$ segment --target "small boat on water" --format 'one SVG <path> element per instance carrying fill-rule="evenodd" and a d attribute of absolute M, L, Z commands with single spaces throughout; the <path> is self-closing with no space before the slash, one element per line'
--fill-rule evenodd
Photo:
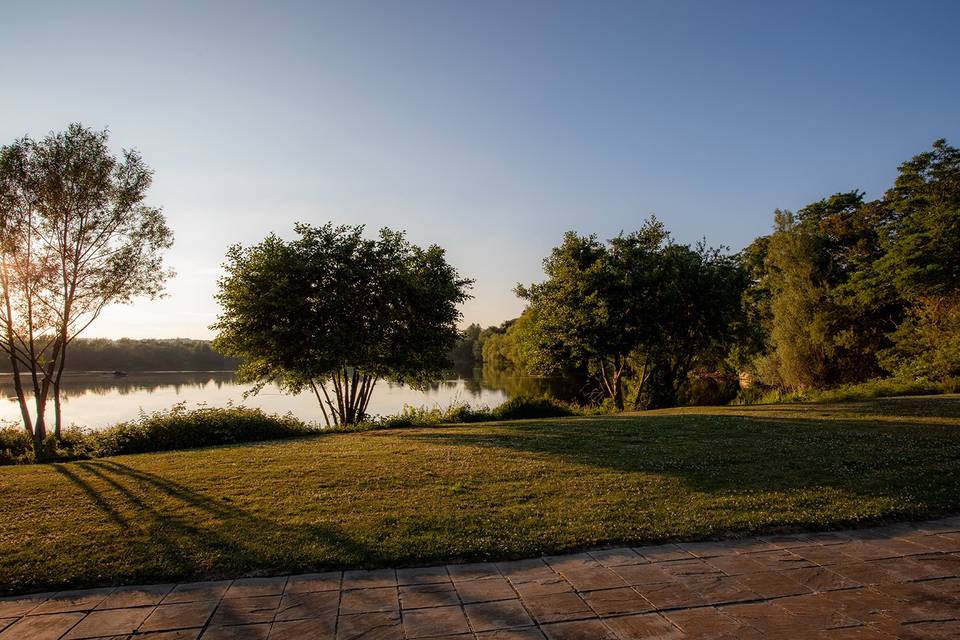
<path fill-rule="evenodd" d="M 127 372 L 119 370 L 115 370 L 113 373 L 114 378 L 115 377 L 125 377 L 129 374 Z"/>

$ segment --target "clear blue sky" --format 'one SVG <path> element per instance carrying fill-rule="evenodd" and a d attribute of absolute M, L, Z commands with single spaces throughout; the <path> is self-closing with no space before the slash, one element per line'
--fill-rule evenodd
<path fill-rule="evenodd" d="M 405 229 L 416 243 L 441 243 L 462 273 L 478 280 L 464 319 L 490 325 L 517 315 L 523 307 L 511 292 L 514 283 L 539 279 L 542 259 L 568 228 L 610 237 L 656 212 L 679 241 L 730 245 L 735 251 L 770 229 L 773 208 L 795 208 L 836 191 L 860 188 L 873 198 L 892 182 L 898 164 L 943 137 L 960 144 L 960 2 L 556 2 L 552 1 L 214 2 L 0 2 L 0 142 L 61 129 L 72 120 L 110 129 L 116 147 L 138 147 L 157 173 L 149 201 L 163 207 L 178 237 L 169 261 L 179 273 L 164 300 L 110 310 L 88 335 L 147 337 L 207 337 L 217 311 L 212 297 L 223 254 L 230 243 L 254 243 L 273 230 L 288 236 L 295 221 L 356 223 Z"/>

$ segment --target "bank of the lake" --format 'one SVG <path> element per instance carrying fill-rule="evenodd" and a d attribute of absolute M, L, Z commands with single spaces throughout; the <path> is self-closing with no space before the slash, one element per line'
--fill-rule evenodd
<path fill-rule="evenodd" d="M 74 463 L 0 468 L 0 590 L 19 592 L 75 586 L 298 571 L 338 567 L 403 565 L 454 559 L 523 557 L 613 542 L 638 543 L 697 538 L 783 528 L 820 529 L 877 521 L 917 518 L 960 511 L 960 395 L 886 399 L 860 403 L 697 408 L 656 411 L 642 415 L 583 417 L 329 435 L 289 441 L 120 457 Z"/>
<path fill-rule="evenodd" d="M 189 409 L 200 406 L 221 407 L 241 404 L 275 414 L 291 413 L 306 422 L 322 423 L 323 417 L 315 396 L 309 392 L 293 396 L 281 392 L 276 386 L 270 385 L 257 394 L 245 397 L 252 386 L 238 383 L 232 371 L 132 371 L 121 376 L 110 371 L 95 372 L 68 372 L 63 378 L 63 404 L 66 423 L 86 428 L 99 429 L 136 418 L 141 414 L 167 410 L 181 402 Z M 537 378 L 523 377 L 507 372 L 466 368 L 452 373 L 449 378 L 421 390 L 383 381 L 378 384 L 371 402 L 370 414 L 383 416 L 399 414 L 405 406 L 446 408 L 452 405 L 467 403 L 475 407 L 495 407 L 518 394 L 537 395 L 556 388 L 556 382 Z M 0 374 L 0 422 L 16 423 L 20 418 L 10 374 Z"/>

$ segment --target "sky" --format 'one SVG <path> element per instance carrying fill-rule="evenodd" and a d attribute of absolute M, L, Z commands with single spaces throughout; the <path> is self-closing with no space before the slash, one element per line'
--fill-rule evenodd
<path fill-rule="evenodd" d="M 542 278 L 542 260 L 568 229 L 610 238 L 656 213 L 680 243 L 706 242 L 738 250 L 770 230 L 774 208 L 795 209 L 833 193 L 858 188 L 875 198 L 894 181 L 897 166 L 941 137 L 960 144 L 960 1 L 663 2 L 398 0 L 331 2 L 56 2 L 0 0 L 0 144 L 63 129 L 72 121 L 110 130 L 114 148 L 137 148 L 156 172 L 147 203 L 162 207 L 177 238 L 167 260 L 177 273 L 163 299 L 110 308 L 87 332 L 88 336 L 209 338 L 218 309 L 213 297 L 227 247 L 254 243 L 272 232 L 291 238 L 294 222 L 364 224 L 372 232 L 383 226 L 405 230 L 415 244 L 441 244 L 460 273 L 476 280 L 463 320 L 489 326 L 519 315 L 523 307 L 512 288 Z"/>

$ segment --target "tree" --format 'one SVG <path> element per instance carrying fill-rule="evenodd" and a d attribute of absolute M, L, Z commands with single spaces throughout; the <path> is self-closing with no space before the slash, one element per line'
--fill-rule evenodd
<path fill-rule="evenodd" d="M 327 424 L 353 424 L 364 420 L 376 382 L 385 378 L 402 384 L 421 385 L 440 376 L 450 365 L 448 356 L 458 340 L 459 304 L 469 298 L 467 291 L 473 281 L 461 278 L 445 258 L 444 250 L 434 245 L 424 249 L 410 244 L 401 233 L 382 228 L 377 240 L 363 238 L 363 226 L 296 225 L 297 239 L 287 242 L 273 234 L 253 247 L 232 246 L 227 255 L 226 274 L 220 281 L 217 299 L 223 309 L 214 328 L 218 333 L 213 346 L 224 354 L 243 359 L 237 371 L 241 380 L 256 383 L 255 391 L 272 382 L 292 393 L 310 388 L 319 402 Z"/>
<path fill-rule="evenodd" d="M 902 165 L 894 186 L 885 194 L 882 203 L 889 220 L 885 229 L 885 254 L 876 268 L 882 278 L 892 283 L 905 299 L 914 300 L 926 296 L 950 295 L 960 288 L 960 151 L 941 138 L 935 142 L 931 151 L 921 153 Z"/>
<path fill-rule="evenodd" d="M 837 194 L 808 205 L 796 212 L 775 211 L 775 232 L 750 248 L 754 255 L 744 256 L 752 261 L 753 283 L 750 289 L 757 315 L 770 334 L 766 352 L 758 361 L 758 368 L 766 370 L 765 380 L 790 388 L 820 387 L 840 383 L 857 382 L 879 374 L 878 352 L 890 343 L 887 335 L 901 315 L 900 299 L 874 283 L 867 285 L 864 276 L 883 254 L 880 230 L 884 223 L 885 213 L 873 203 L 864 203 L 862 191 L 851 191 Z M 762 262 L 755 261 L 761 248 L 764 255 Z"/>
<path fill-rule="evenodd" d="M 532 367 L 542 373 L 551 373 L 564 366 L 586 366 L 597 378 L 606 395 L 618 410 L 623 410 L 625 382 L 632 375 L 635 379 L 634 406 L 659 406 L 675 403 L 678 391 L 698 357 L 717 342 L 725 342 L 742 307 L 741 296 L 747 280 L 734 260 L 704 247 L 692 248 L 671 243 L 663 225 L 652 216 L 639 231 L 601 243 L 594 235 L 582 237 L 570 231 L 544 262 L 546 281 L 517 289 L 518 294 L 529 301 L 530 325 L 526 333 L 532 345 Z M 644 387 L 648 379 L 657 381 L 653 393 Z"/>
<path fill-rule="evenodd" d="M 895 185 L 879 200 L 865 203 L 861 191 L 842 192 L 811 204 L 796 213 L 776 212 L 776 232 L 765 239 L 763 268 L 750 289 L 762 307 L 767 296 L 769 313 L 760 313 L 769 329 L 768 352 L 755 362 L 771 361 L 776 374 L 765 378 L 787 388 L 820 387 L 866 380 L 885 371 L 913 377 L 944 378 L 960 370 L 960 332 L 954 323 L 960 298 L 960 152 L 939 139 L 931 149 L 902 164 Z"/>
<path fill-rule="evenodd" d="M 59 437 L 62 426 L 60 383 L 70 344 L 112 303 L 127 303 L 140 296 L 151 298 L 161 295 L 164 282 L 172 273 L 163 268 L 162 251 L 172 246 L 172 235 L 160 210 L 143 204 L 153 173 L 136 150 L 123 150 L 118 158 L 108 149 L 108 131 L 96 131 L 74 123 L 64 132 L 51 134 L 39 141 L 24 137 L 0 149 L 0 226 L 4 238 L 0 251 L 0 285 L 2 296 L 0 347 L 10 362 L 24 426 L 33 437 L 38 450 L 46 435 L 46 408 L 51 392 L 55 410 L 55 435 Z M 33 393 L 35 415 L 32 421 L 19 373 L 28 372 Z"/>
<path fill-rule="evenodd" d="M 694 247 L 669 243 L 659 254 L 658 267 L 654 275 L 654 304 L 649 312 L 655 313 L 657 329 L 652 340 L 640 348 L 648 355 L 643 370 L 649 372 L 649 380 L 640 378 L 635 394 L 635 407 L 640 408 L 656 408 L 676 405 L 682 388 L 687 382 L 691 371 L 697 366 L 712 371 L 721 368 L 732 345 L 742 340 L 747 325 L 743 297 L 749 279 L 736 256 L 728 256 L 701 243 Z"/>
<path fill-rule="evenodd" d="M 894 290 L 907 308 L 904 321 L 889 335 L 893 344 L 879 354 L 886 368 L 896 374 L 934 379 L 960 375 L 960 219 L 960 151 L 942 139 L 936 141 L 930 151 L 919 154 L 901 166 L 894 187 L 889 190 L 879 204 L 887 214 L 888 221 L 884 229 L 885 253 L 876 263 L 866 284 Z"/>

